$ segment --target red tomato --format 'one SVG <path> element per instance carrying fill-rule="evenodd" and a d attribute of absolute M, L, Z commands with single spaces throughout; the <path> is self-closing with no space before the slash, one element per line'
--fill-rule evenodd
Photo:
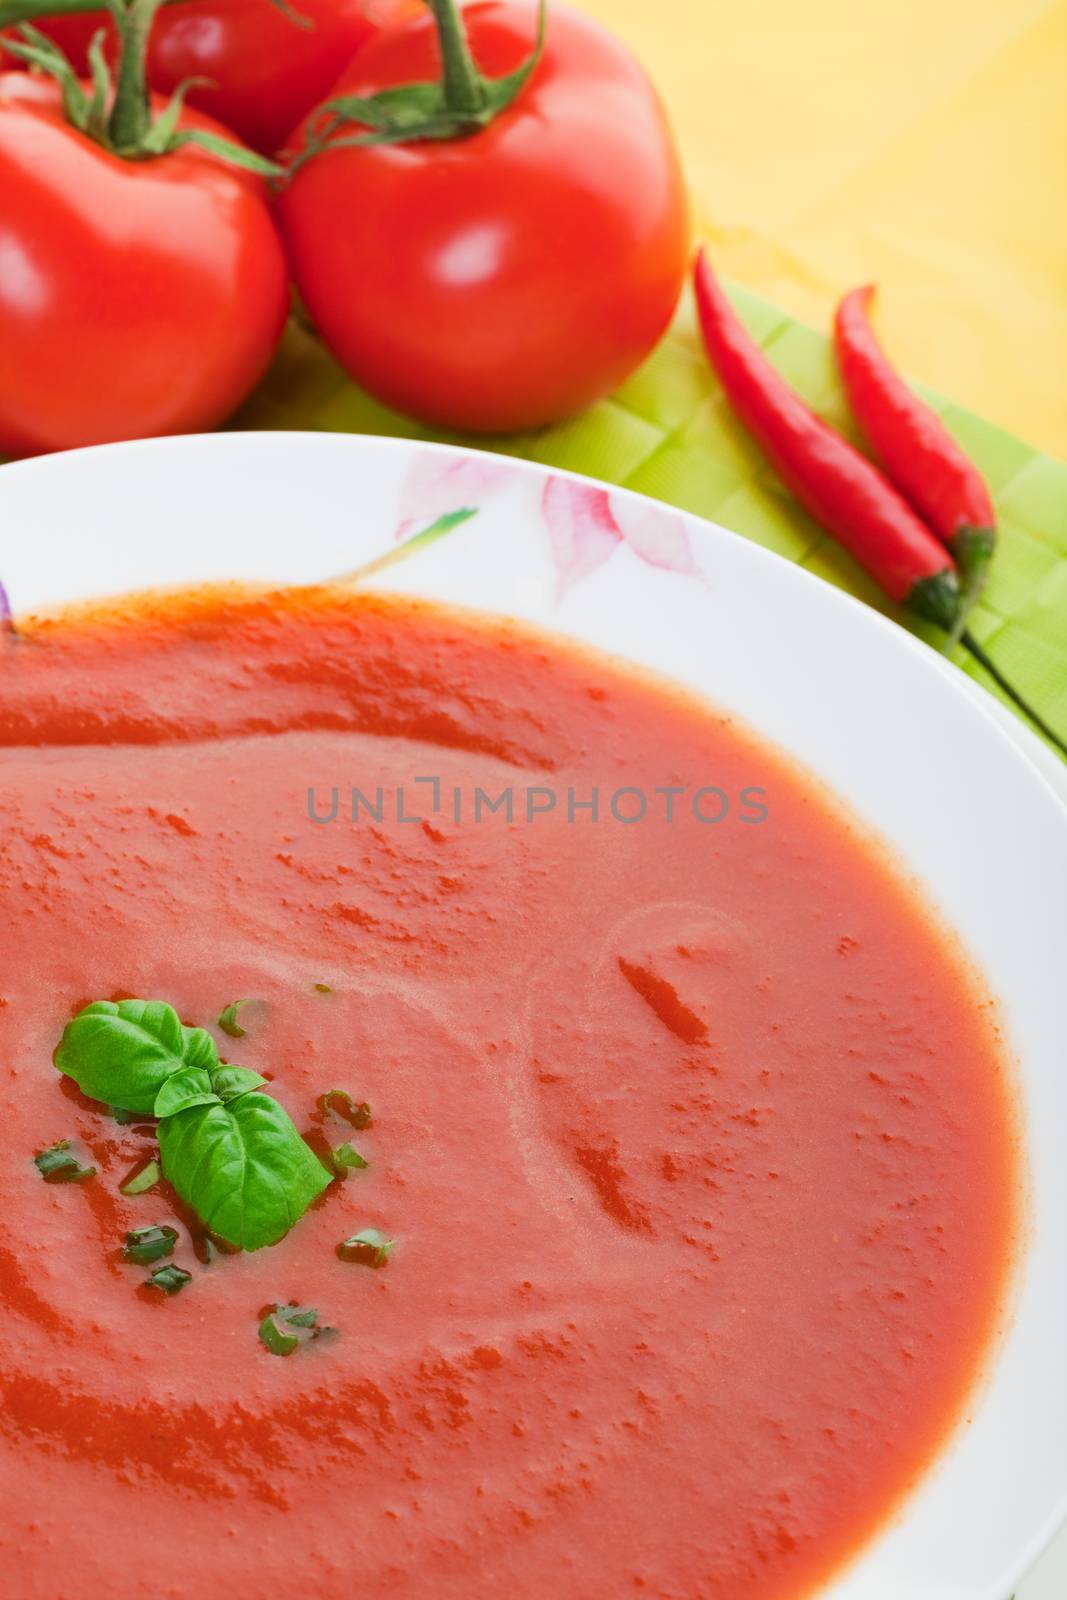
<path fill-rule="evenodd" d="M 253 147 L 269 155 L 277 151 L 299 121 L 326 94 L 356 51 L 388 21 L 417 11 L 421 0 L 293 0 L 293 11 L 307 22 L 301 26 L 270 0 L 187 0 L 158 14 L 153 28 L 148 65 L 149 82 L 158 92 L 169 93 L 191 76 L 211 79 L 211 86 L 193 88 L 188 102 L 209 112 Z M 63 48 L 81 74 L 86 71 L 86 53 L 93 34 L 108 23 L 105 12 L 48 19 L 37 24 Z"/>
<path fill-rule="evenodd" d="M 571 413 L 614 389 L 652 349 L 669 324 L 685 274 L 690 239 L 683 178 L 661 107 L 643 71 L 626 49 L 593 21 L 553 4 L 542 59 L 523 93 L 486 129 L 466 138 L 328 151 L 302 166 L 280 196 L 279 212 L 298 287 L 323 337 L 355 378 L 390 404 L 436 423 L 489 433 L 535 427 Z M 377 36 L 355 59 L 335 90 L 363 95 L 439 74 L 436 36 L 429 15 Z M 513 0 L 487 0 L 464 10 L 473 55 L 484 72 L 495 77 L 519 67 L 535 42 L 536 10 Z"/>
<path fill-rule="evenodd" d="M 260 182 L 192 148 L 143 161 L 123 161 L 71 128 L 63 119 L 55 86 L 16 72 L 0 76 L 0 453 L 23 455 L 108 441 L 211 428 L 226 419 L 259 380 L 280 337 L 288 307 L 287 266 Z M 206 118 L 194 116 L 183 125 L 209 125 Z"/>

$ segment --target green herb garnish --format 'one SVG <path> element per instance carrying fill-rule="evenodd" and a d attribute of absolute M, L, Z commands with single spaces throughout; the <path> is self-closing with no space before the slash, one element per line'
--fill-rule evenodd
<path fill-rule="evenodd" d="M 73 1153 L 71 1140 L 62 1140 L 35 1155 L 34 1162 L 45 1181 L 52 1184 L 82 1181 L 95 1175 L 97 1168 L 84 1166 Z"/>
<path fill-rule="evenodd" d="M 139 1169 L 133 1176 L 120 1186 L 120 1193 L 129 1196 L 135 1196 L 145 1192 L 152 1188 L 160 1181 L 161 1173 L 159 1162 L 153 1158 Z"/>
<path fill-rule="evenodd" d="M 377 1269 L 384 1267 L 396 1243 L 376 1229 L 369 1228 L 363 1230 L 344 1241 L 337 1248 L 337 1254 L 343 1261 L 361 1264 Z"/>
<path fill-rule="evenodd" d="M 76 1081 L 84 1093 L 115 1106 L 158 1117 L 162 1170 L 181 1198 L 196 1211 L 208 1231 L 237 1248 L 253 1250 L 278 1242 L 333 1179 L 302 1138 L 281 1104 L 258 1090 L 265 1081 L 260 1074 L 220 1062 L 214 1041 L 204 1029 L 183 1027 L 175 1010 L 162 1002 L 131 1001 L 90 1004 L 67 1026 L 55 1058 L 57 1067 Z M 124 1194 L 140 1193 L 159 1179 L 158 1164 L 152 1179 L 141 1173 L 122 1187 Z"/>
<path fill-rule="evenodd" d="M 370 1126 L 372 1121 L 371 1106 L 366 1102 L 355 1102 L 353 1098 L 346 1090 L 332 1089 L 320 1096 L 319 1105 L 324 1114 L 332 1111 L 356 1129 L 364 1129 Z"/>
<path fill-rule="evenodd" d="M 186 1030 L 173 1009 L 165 1003 L 128 1000 L 120 1002 L 100 1002 L 87 1006 L 66 1027 L 54 1060 L 59 1070 L 73 1079 L 87 1096 L 117 1108 L 149 1116 L 154 1114 L 156 1097 L 168 1078 L 185 1066 L 205 1066 L 212 1056 L 217 1061 L 214 1043 L 204 1030 Z"/>
<path fill-rule="evenodd" d="M 213 1073 L 211 1080 L 212 1089 L 217 1097 L 225 1103 L 237 1098 L 250 1090 L 261 1087 L 267 1081 L 261 1074 L 242 1067 L 223 1064 Z"/>
<path fill-rule="evenodd" d="M 192 1107 L 216 1103 L 219 1097 L 215 1093 L 210 1072 L 202 1067 L 182 1067 L 169 1076 L 161 1086 L 154 1102 L 155 1117 L 162 1118 L 173 1116 Z"/>
<path fill-rule="evenodd" d="M 158 1128 L 164 1172 L 179 1194 L 196 1212 L 209 1231 L 241 1249 L 254 1250 L 277 1243 L 332 1180 L 277 1100 L 252 1090 L 229 1102 L 195 1106 L 164 1119 Z"/>
<path fill-rule="evenodd" d="M 175 1228 L 165 1225 L 159 1225 L 130 1231 L 126 1233 L 122 1255 L 124 1260 L 142 1265 L 151 1263 L 172 1253 L 179 1237 Z"/>
<path fill-rule="evenodd" d="M 337 1175 L 342 1178 L 346 1177 L 350 1170 L 367 1169 L 368 1163 L 355 1149 L 351 1143 L 346 1143 L 333 1149 L 331 1153 L 332 1162 Z"/>
<path fill-rule="evenodd" d="M 318 1314 L 317 1309 L 288 1304 L 275 1306 L 265 1314 L 259 1326 L 258 1335 L 260 1340 L 273 1355 L 289 1356 L 301 1345 L 322 1337 L 336 1335 L 337 1330 L 327 1326 L 318 1327 Z"/>
<path fill-rule="evenodd" d="M 172 1264 L 167 1264 L 150 1274 L 145 1281 L 146 1285 L 158 1289 L 168 1296 L 178 1293 L 192 1278 L 191 1274 Z"/>
<path fill-rule="evenodd" d="M 246 1036 L 247 1030 L 241 1026 L 238 1020 L 238 1015 L 240 1008 L 256 1001 L 248 999 L 240 999 L 233 1002 L 226 1007 L 217 1019 L 217 1026 L 228 1035 L 235 1038 L 242 1038 Z"/>

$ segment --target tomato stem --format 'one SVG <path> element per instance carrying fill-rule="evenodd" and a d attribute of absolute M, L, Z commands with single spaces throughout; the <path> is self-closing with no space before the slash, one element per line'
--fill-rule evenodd
<path fill-rule="evenodd" d="M 124 15 L 116 6 L 115 19 L 120 36 L 121 49 L 114 103 L 109 123 L 109 136 L 117 150 L 136 150 L 142 148 L 151 126 L 151 112 L 147 80 L 147 50 L 152 27 L 163 0 L 127 0 Z"/>
<path fill-rule="evenodd" d="M 447 110 L 460 115 L 477 115 L 485 109 L 488 99 L 485 79 L 475 63 L 470 50 L 466 29 L 455 0 L 427 0 L 434 18 L 441 52 L 444 99 Z"/>
<path fill-rule="evenodd" d="M 8 27 L 23 23 L 33 23 L 39 20 L 68 15 L 99 11 L 107 8 L 114 16 L 114 7 L 102 5 L 102 0 L 0 0 L 0 27 Z M 161 4 L 169 5 L 187 3 L 187 0 L 160 0 Z"/>

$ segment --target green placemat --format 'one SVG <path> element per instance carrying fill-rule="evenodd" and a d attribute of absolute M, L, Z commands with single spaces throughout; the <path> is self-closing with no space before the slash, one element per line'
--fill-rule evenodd
<path fill-rule="evenodd" d="M 352 383 L 311 333 L 292 322 L 270 374 L 233 424 L 242 428 L 288 428 L 383 434 L 467 443 L 578 472 L 634 489 L 710 519 L 752 539 L 902 620 L 858 566 L 793 501 L 735 420 L 702 352 L 692 307 L 687 298 L 669 334 L 648 361 L 615 395 L 567 422 L 533 434 L 490 440 L 435 431 L 389 410 Z M 929 390 L 920 389 L 985 473 L 997 504 L 1001 539 L 986 594 L 972 619 L 972 631 L 1054 727 L 1067 731 L 1067 467 Z M 824 416 L 858 442 L 839 383 L 829 340 L 748 292 L 735 287 L 731 293 L 748 325 L 780 369 Z M 961 649 L 956 658 L 964 670 L 998 694 L 980 667 Z M 932 641 L 937 635 L 920 622 L 905 624 Z"/>

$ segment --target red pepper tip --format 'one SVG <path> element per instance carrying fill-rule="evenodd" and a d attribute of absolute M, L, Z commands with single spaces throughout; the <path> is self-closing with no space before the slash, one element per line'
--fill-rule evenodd
<path fill-rule="evenodd" d="M 873 283 L 867 283 L 853 289 L 844 295 L 839 303 L 837 313 L 839 318 L 849 307 L 854 305 L 864 312 L 868 311 L 877 291 L 877 286 Z"/>

